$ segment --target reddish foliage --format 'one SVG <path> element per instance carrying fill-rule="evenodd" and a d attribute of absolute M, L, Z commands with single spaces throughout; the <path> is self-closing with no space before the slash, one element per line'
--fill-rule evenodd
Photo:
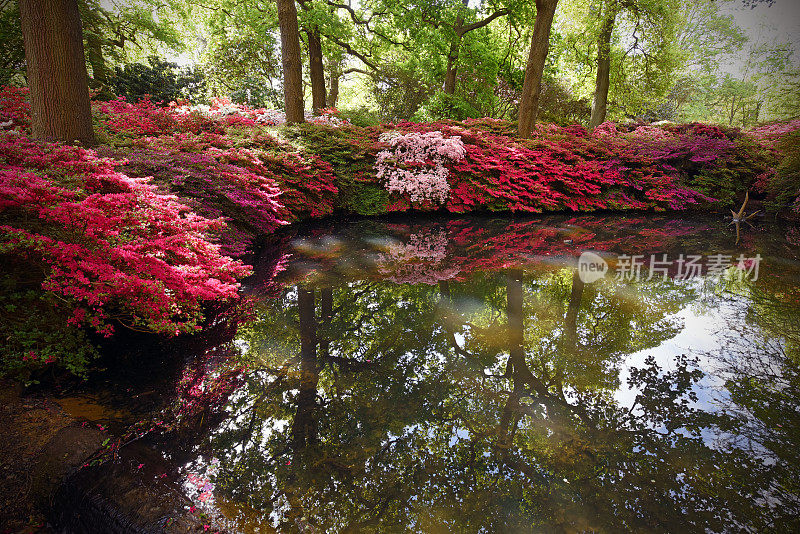
<path fill-rule="evenodd" d="M 467 156 L 463 161 L 451 165 L 451 194 L 444 207 L 450 212 L 463 213 L 482 209 L 520 211 L 537 213 L 556 210 L 589 211 L 600 209 L 683 209 L 690 205 L 713 200 L 680 184 L 680 173 L 667 163 L 680 158 L 696 158 L 699 162 L 708 157 L 706 151 L 699 156 L 693 145 L 664 148 L 666 153 L 644 153 L 644 145 L 619 136 L 614 128 L 607 127 L 589 136 L 581 127 L 560 128 L 550 125 L 543 134 L 529 140 L 522 141 L 486 130 L 468 129 L 443 123 L 426 124 L 400 123 L 397 128 L 419 132 L 438 130 L 449 136 L 460 136 L 466 146 Z M 663 146 L 660 140 L 645 146 L 654 152 L 654 145 Z M 398 207 L 397 201 L 387 209 Z"/>
<path fill-rule="evenodd" d="M 0 140 L 0 159 L 4 167 L 0 175 L 0 212 L 3 218 L 4 252 L 13 252 L 45 267 L 44 289 L 62 296 L 75 306 L 72 321 L 87 324 L 104 333 L 112 331 L 107 319 L 114 318 L 128 325 L 171 334 L 195 329 L 201 317 L 201 302 L 238 297 L 236 278 L 250 272 L 244 265 L 222 255 L 218 247 L 208 241 L 208 232 L 222 223 L 195 215 L 174 197 L 159 194 L 145 179 L 130 178 L 115 171 L 113 161 L 99 158 L 92 151 L 54 144 L 36 143 L 18 135 L 6 134 Z"/>
<path fill-rule="evenodd" d="M 26 128 L 30 128 L 30 106 L 27 100 L 27 96 L 29 92 L 27 88 L 20 88 L 12 86 L 2 86 L 0 89 L 0 123 L 5 123 L 10 121 L 11 125 L 7 128 L 19 127 Z"/>

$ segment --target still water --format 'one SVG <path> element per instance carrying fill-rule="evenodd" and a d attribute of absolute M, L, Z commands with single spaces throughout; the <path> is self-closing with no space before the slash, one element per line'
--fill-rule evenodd
<path fill-rule="evenodd" d="M 647 218 L 606 217 L 554 218 L 516 221 L 480 218 L 419 222 L 363 221 L 297 230 L 263 245 L 245 290 L 248 316 L 229 344 L 236 364 L 246 369 L 222 407 L 223 417 L 194 438 L 189 456 L 182 458 L 182 483 L 197 507 L 242 532 L 800 532 L 800 230 L 768 225 L 744 229 L 737 245 L 735 230 L 718 219 Z M 600 277 L 586 275 L 577 258 L 592 250 Z"/>

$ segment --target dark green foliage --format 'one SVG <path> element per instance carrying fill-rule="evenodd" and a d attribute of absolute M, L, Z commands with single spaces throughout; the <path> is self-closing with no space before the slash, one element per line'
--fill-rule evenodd
<path fill-rule="evenodd" d="M 19 9 L 16 1 L 0 4 L 0 86 L 13 83 L 20 83 L 25 72 L 25 59 L 22 34 L 19 17 Z"/>
<path fill-rule="evenodd" d="M 364 173 L 370 177 L 374 177 L 374 158 L 377 151 L 376 144 L 381 131 L 377 128 L 365 128 L 347 125 L 336 127 L 312 124 L 307 123 L 299 127 L 296 134 L 308 153 L 314 154 L 332 166 L 335 174 L 340 181 L 344 177 L 359 178 Z"/>
<path fill-rule="evenodd" d="M 275 88 L 261 80 L 251 77 L 241 81 L 238 87 L 231 92 L 230 97 L 235 102 L 247 105 L 254 108 L 259 108 L 284 109 L 284 102 L 283 98 L 282 87 Z"/>
<path fill-rule="evenodd" d="M 355 126 L 364 127 L 376 126 L 380 124 L 381 119 L 378 113 L 365 107 L 359 107 L 359 108 L 347 110 L 340 110 L 339 114 L 342 118 L 347 120 Z"/>
<path fill-rule="evenodd" d="M 591 115 L 591 102 L 586 99 L 576 99 L 569 87 L 563 83 L 551 77 L 546 77 L 543 81 L 542 94 L 540 95 L 538 120 L 555 123 L 561 126 L 567 126 L 575 124 L 587 124 Z"/>
<path fill-rule="evenodd" d="M 354 126 L 331 127 L 304 123 L 297 131 L 299 137 L 307 151 L 317 155 L 332 166 L 339 192 L 337 207 L 345 211 L 365 215 L 377 215 L 386 213 L 390 198 L 390 194 L 385 188 L 374 181 L 374 167 L 375 145 L 380 132 L 377 128 L 361 128 Z"/>
<path fill-rule="evenodd" d="M 7 257 L 0 256 L 3 274 L 0 280 L 0 313 L 4 317 L 0 324 L 0 337 L 4 340 L 0 349 L 0 376 L 13 376 L 28 382 L 33 381 L 36 372 L 49 366 L 51 362 L 57 361 L 59 366 L 76 375 L 81 375 L 86 372 L 88 362 L 98 356 L 95 348 L 88 342 L 84 330 L 67 322 L 70 309 L 62 304 L 59 308 L 59 300 L 54 293 L 40 291 L 38 283 L 28 284 L 26 279 L 30 277 L 30 267 L 18 265 L 12 270 Z M 25 267 L 28 271 L 28 276 L 24 276 Z"/>
<path fill-rule="evenodd" d="M 414 116 L 414 121 L 424 122 L 428 122 L 448 119 L 457 120 L 464 120 L 468 118 L 476 118 L 480 117 L 479 111 L 468 102 L 459 96 L 449 94 L 439 91 L 432 96 L 417 112 Z"/>
<path fill-rule="evenodd" d="M 339 191 L 339 208 L 344 210 L 366 216 L 378 215 L 385 214 L 390 201 L 390 194 L 384 187 L 373 184 L 361 183 L 348 178 L 338 180 L 337 184 Z"/>
<path fill-rule="evenodd" d="M 768 207 L 776 211 L 794 204 L 793 209 L 798 210 L 800 206 L 798 199 L 800 198 L 800 131 L 796 131 L 786 136 L 777 144 L 783 155 L 775 174 L 768 187 L 770 194 L 775 197 L 770 203 Z"/>
<path fill-rule="evenodd" d="M 435 91 L 437 87 L 426 84 L 426 80 L 421 80 L 417 72 L 398 66 L 393 66 L 385 69 L 381 76 L 380 81 L 375 83 L 372 89 L 373 95 L 379 106 L 381 116 L 384 121 L 393 122 L 405 120 L 414 115 L 419 108 L 428 100 Z"/>
<path fill-rule="evenodd" d="M 643 112 L 637 119 L 642 122 L 649 123 L 664 121 L 676 121 L 678 118 L 678 110 L 676 102 L 668 97 L 665 100 L 654 103 Z"/>
<path fill-rule="evenodd" d="M 747 190 L 751 190 L 761 175 L 768 172 L 774 165 L 774 158 L 766 148 L 746 136 L 737 136 L 734 140 L 734 147 L 727 155 L 720 160 L 719 164 L 699 166 L 696 173 L 689 173 L 690 177 L 687 182 L 690 187 L 702 193 L 718 200 L 721 206 L 733 207 L 739 203 Z"/>
<path fill-rule="evenodd" d="M 204 75 L 198 71 L 187 69 L 178 69 L 177 64 L 168 62 L 151 56 L 148 60 L 149 65 L 138 63 L 126 64 L 123 68 L 115 67 L 115 73 L 109 79 L 109 85 L 112 91 L 119 96 L 123 96 L 130 102 L 136 102 L 146 95 L 150 95 L 153 102 L 164 104 L 182 99 L 197 102 L 203 99 L 205 91 Z"/>

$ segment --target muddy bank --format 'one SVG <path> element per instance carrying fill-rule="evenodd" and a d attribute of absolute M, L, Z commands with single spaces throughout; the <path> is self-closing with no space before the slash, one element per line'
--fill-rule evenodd
<path fill-rule="evenodd" d="M 99 429 L 83 424 L 67 414 L 60 406 L 50 399 L 42 397 L 23 397 L 21 385 L 3 379 L 0 383 L 0 507 L 4 511 L 0 516 L 0 532 L 49 532 L 45 513 L 53 503 L 53 499 L 61 483 L 101 446 L 106 437 Z"/>
<path fill-rule="evenodd" d="M 101 465 L 86 467 L 68 477 L 55 494 L 53 507 L 48 515 L 53 525 L 58 525 L 57 531 L 78 534 L 90 534 L 101 532 L 112 534 L 140 534 L 206 532 L 217 532 L 221 531 L 210 520 L 192 510 L 191 503 L 182 492 L 177 482 L 175 468 L 155 451 L 143 444 L 135 443 L 121 450 L 119 458 Z"/>
<path fill-rule="evenodd" d="M 44 396 L 24 396 L 20 384 L 0 379 L 0 529 L 0 533 L 96 533 L 219 532 L 218 528 L 208 519 L 194 512 L 189 501 L 180 490 L 176 468 L 143 443 L 134 443 L 123 449 L 114 461 L 95 466 L 85 466 L 87 459 L 101 448 L 110 435 L 93 424 L 82 421 L 66 411 L 57 400 Z"/>

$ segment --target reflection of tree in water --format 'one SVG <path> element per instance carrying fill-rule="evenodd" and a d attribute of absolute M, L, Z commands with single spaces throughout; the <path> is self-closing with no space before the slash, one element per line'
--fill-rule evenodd
<path fill-rule="evenodd" d="M 730 285 L 724 296 L 732 300 L 742 300 L 746 295 L 745 306 L 740 307 L 728 318 L 720 337 L 720 349 L 707 355 L 716 365 L 714 372 L 725 383 L 724 392 L 718 400 L 718 406 L 738 422 L 735 431 L 720 437 L 720 446 L 745 450 L 771 466 L 774 487 L 771 496 L 771 505 L 778 509 L 800 514 L 800 455 L 797 448 L 800 443 L 800 289 L 797 270 L 770 273 L 755 283 L 745 281 Z"/>
<path fill-rule="evenodd" d="M 734 414 L 704 412 L 695 404 L 693 387 L 704 375 L 682 356 L 666 371 L 652 360 L 631 373 L 630 384 L 640 392 L 633 407 L 620 405 L 613 397 L 623 356 L 658 345 L 681 330 L 671 315 L 694 296 L 686 287 L 667 282 L 618 285 L 607 281 L 584 286 L 570 269 L 537 272 L 510 271 L 497 275 L 476 275 L 466 282 L 443 281 L 437 286 L 415 286 L 362 282 L 322 289 L 309 287 L 286 291 L 279 299 L 262 301 L 257 311 L 259 319 L 242 330 L 251 371 L 246 388 L 230 401 L 231 418 L 211 436 L 208 445 L 222 461 L 216 487 L 226 499 L 246 504 L 283 530 L 354 531 L 506 532 L 553 531 L 720 531 L 739 525 L 757 530 L 780 530 L 781 522 L 794 518 L 789 500 L 783 510 L 769 510 L 763 495 L 787 491 L 786 475 L 744 449 L 711 447 L 703 433 L 736 433 L 743 421 Z"/>

